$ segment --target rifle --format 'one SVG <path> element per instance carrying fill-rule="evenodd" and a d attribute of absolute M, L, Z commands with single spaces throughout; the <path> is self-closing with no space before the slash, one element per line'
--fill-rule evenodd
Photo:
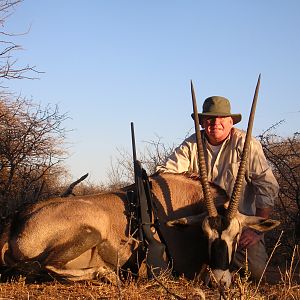
<path fill-rule="evenodd" d="M 155 239 L 154 235 L 156 230 L 155 229 L 155 225 L 152 221 L 152 200 L 151 187 L 146 171 L 142 167 L 141 163 L 137 159 L 135 142 L 134 125 L 131 121 L 131 134 L 132 140 L 133 160 L 134 168 L 135 190 L 135 201 L 137 211 L 138 235 L 144 249 L 147 252 L 146 257 L 146 261 L 148 273 L 148 277 L 153 277 L 153 274 L 158 275 L 163 270 L 167 270 L 167 263 L 164 257 L 165 249 L 165 245 Z"/>

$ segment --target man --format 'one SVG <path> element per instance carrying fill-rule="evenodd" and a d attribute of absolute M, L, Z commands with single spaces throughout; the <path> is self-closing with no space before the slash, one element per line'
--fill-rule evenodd
<path fill-rule="evenodd" d="M 241 114 L 232 114 L 229 100 L 223 97 L 217 96 L 213 96 L 206 99 L 203 105 L 203 111 L 199 115 L 199 121 L 202 128 L 205 128 L 201 132 L 208 176 L 208 180 L 223 188 L 229 196 L 231 196 L 238 170 L 246 134 L 233 126 L 241 121 Z M 249 151 L 247 169 L 244 179 L 243 189 L 239 207 L 240 212 L 247 215 L 253 215 L 268 218 L 274 205 L 274 200 L 277 196 L 279 187 L 271 169 L 268 164 L 259 141 L 252 137 Z M 244 267 L 245 263 L 245 249 L 247 249 L 249 269 L 253 279 L 259 280 L 267 261 L 267 255 L 264 243 L 263 235 L 251 229 L 245 229 L 240 238 L 238 250 L 235 255 L 234 262 L 235 267 L 240 268 Z M 195 133 L 189 137 L 176 149 L 163 166 L 158 166 L 157 171 L 179 173 L 186 172 L 199 174 L 196 138 Z"/>

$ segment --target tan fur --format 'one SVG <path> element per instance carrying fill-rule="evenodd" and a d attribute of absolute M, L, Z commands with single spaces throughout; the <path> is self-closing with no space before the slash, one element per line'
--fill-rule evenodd
<path fill-rule="evenodd" d="M 10 266 L 14 264 L 19 265 L 37 261 L 41 267 L 59 275 L 69 274 L 69 280 L 90 279 L 108 268 L 115 271 L 127 261 L 132 254 L 135 243 L 128 235 L 128 219 L 126 215 L 126 189 L 110 193 L 78 197 L 50 199 L 32 206 L 21 212 L 2 236 L 1 241 L 1 250 L 2 264 Z M 207 251 L 207 247 L 203 245 L 199 226 L 179 230 L 166 227 L 165 223 L 169 220 L 199 213 L 204 211 L 203 196 L 199 182 L 184 175 L 168 174 L 163 174 L 151 177 L 156 212 L 161 224 L 161 229 L 174 262 L 174 269 L 179 273 L 192 277 L 201 270 L 204 258 L 200 252 Z M 224 203 L 226 199 L 225 193 L 219 189 L 213 187 L 212 192 L 216 201 Z"/>

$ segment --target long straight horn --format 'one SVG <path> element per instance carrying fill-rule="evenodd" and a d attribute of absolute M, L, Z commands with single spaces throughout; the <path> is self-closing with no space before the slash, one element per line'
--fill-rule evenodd
<path fill-rule="evenodd" d="M 230 202 L 227 212 L 227 218 L 232 219 L 236 214 L 239 204 L 243 183 L 244 178 L 246 170 L 246 165 L 248 161 L 248 156 L 252 131 L 254 121 L 254 117 L 260 84 L 261 73 L 259 75 L 255 91 L 248 123 L 247 131 L 244 145 L 243 150 L 242 157 L 238 171 L 238 172 Z"/>
<path fill-rule="evenodd" d="M 206 166 L 201 136 L 199 124 L 199 119 L 198 115 L 196 99 L 193 84 L 191 80 L 191 89 L 193 106 L 194 118 L 195 129 L 197 146 L 198 152 L 197 150 L 198 156 L 198 165 L 201 185 L 202 185 L 204 197 L 209 216 L 214 217 L 218 216 L 217 210 L 215 206 L 214 201 L 211 194 L 210 187 L 208 182 Z"/>

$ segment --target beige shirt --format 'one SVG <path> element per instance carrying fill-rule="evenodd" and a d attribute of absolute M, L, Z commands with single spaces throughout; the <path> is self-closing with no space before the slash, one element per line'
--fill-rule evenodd
<path fill-rule="evenodd" d="M 274 206 L 274 200 L 278 194 L 279 186 L 266 159 L 259 141 L 252 137 L 251 140 L 248 158 L 248 163 L 244 180 L 242 195 L 239 208 L 240 212 L 250 215 L 254 215 L 256 211 L 256 207 L 263 208 Z M 233 128 L 231 134 L 223 143 L 214 160 L 213 157 L 213 152 L 202 130 L 202 135 L 204 148 L 204 152 L 208 176 L 208 180 L 216 184 L 225 190 L 229 196 L 231 196 L 241 157 L 246 134 L 239 129 Z M 168 159 L 165 165 L 156 167 L 158 172 L 166 172 L 179 173 L 186 172 L 199 174 L 198 169 L 198 159 L 195 133 L 185 140 L 180 146 L 176 148 L 174 152 Z"/>

